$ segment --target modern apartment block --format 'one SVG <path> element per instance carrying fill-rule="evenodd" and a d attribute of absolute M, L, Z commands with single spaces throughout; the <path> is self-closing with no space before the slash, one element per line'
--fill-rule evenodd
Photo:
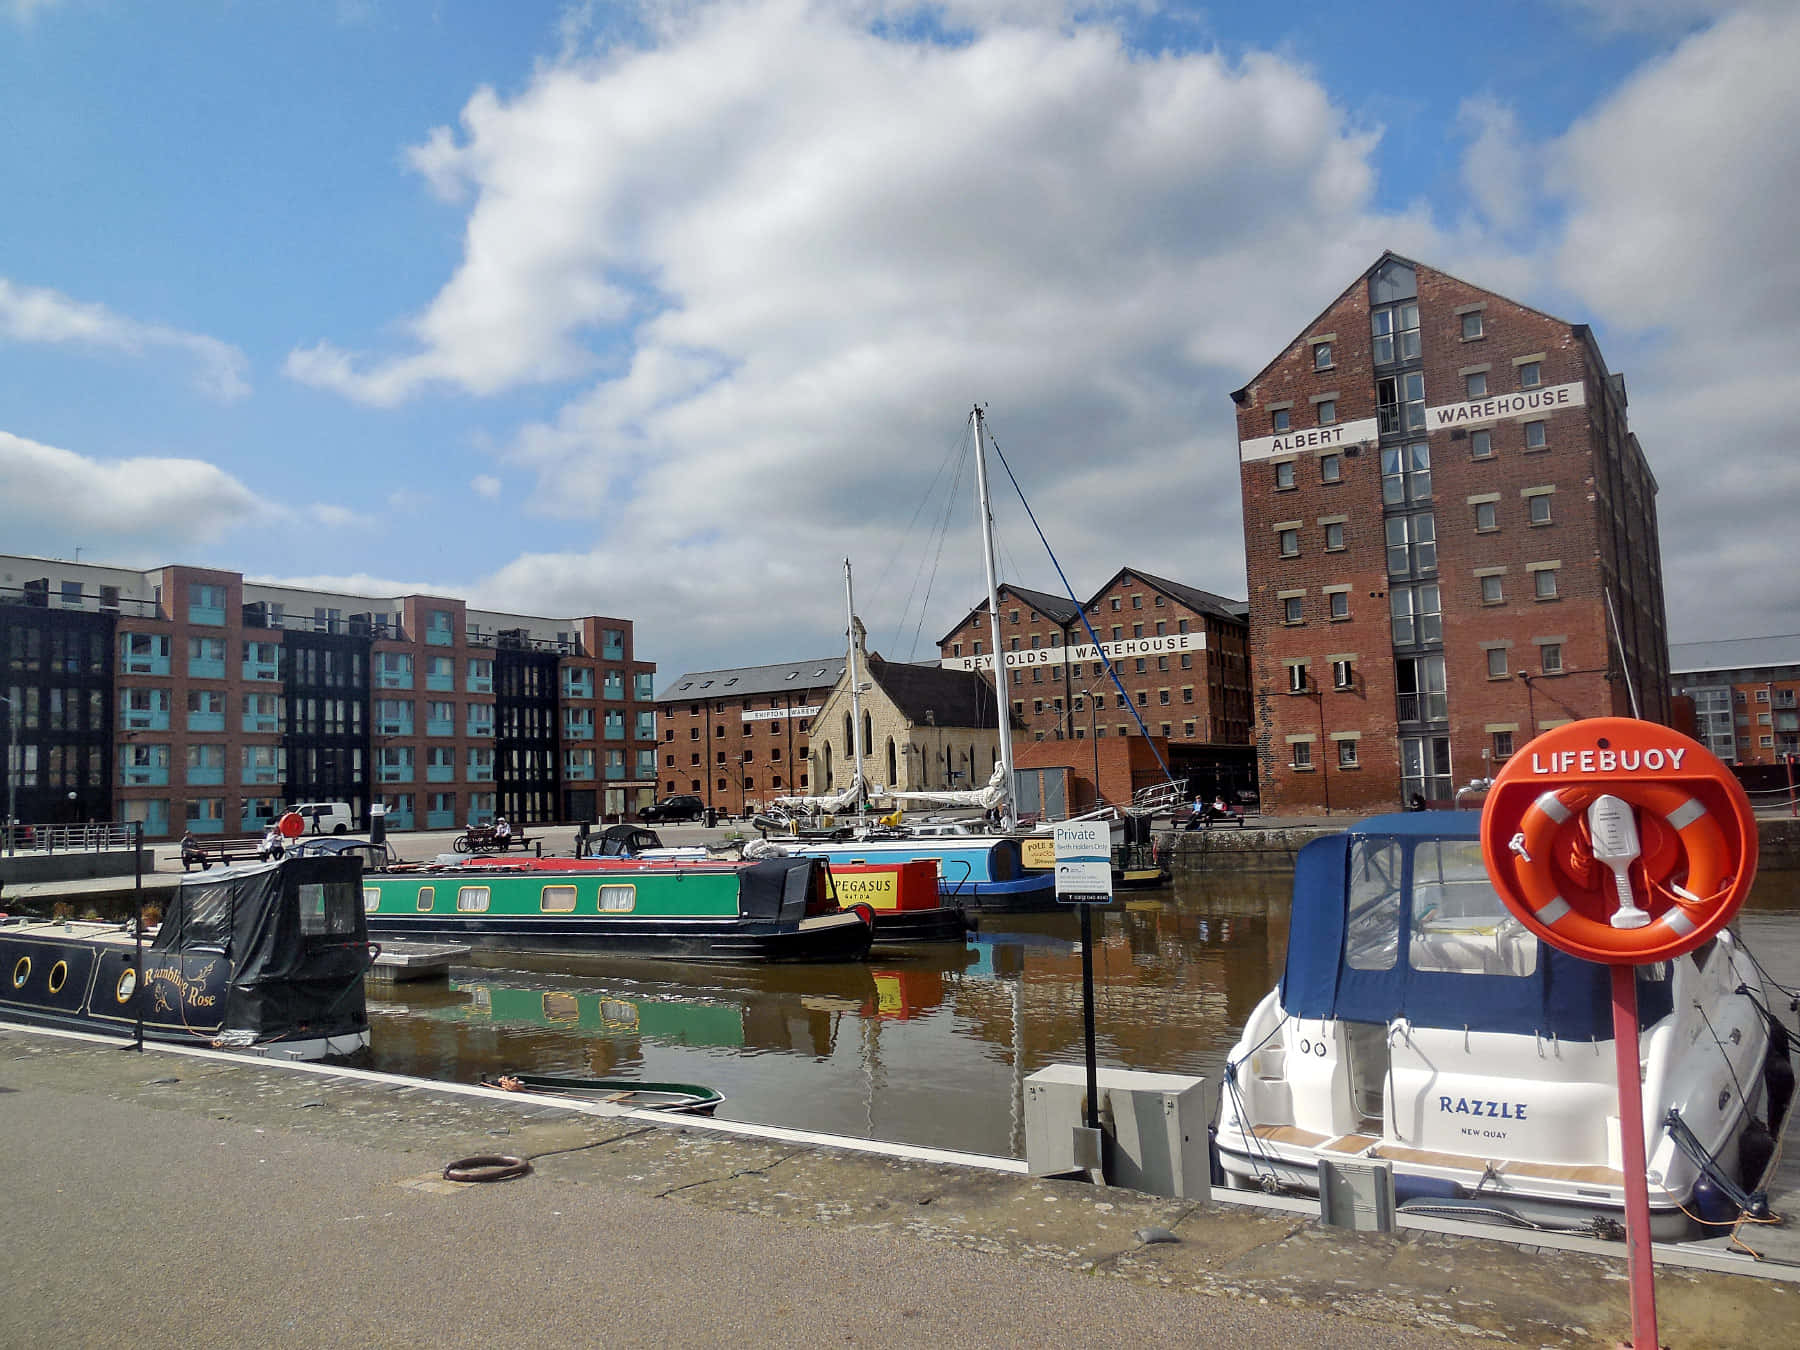
<path fill-rule="evenodd" d="M 1724 762 L 1739 765 L 1772 765 L 1800 755 L 1800 634 L 1671 645 L 1671 684 L 1675 695 L 1692 701 L 1693 734 Z"/>
<path fill-rule="evenodd" d="M 1458 785 L 1488 775 L 1537 732 L 1578 717 L 1619 714 L 1669 721 L 1668 651 L 1653 477 L 1628 420 L 1624 378 L 1609 371 L 1590 331 L 1389 252 L 1357 279 L 1236 393 L 1259 768 L 1265 811 L 1379 810 L 1417 797 L 1448 805 Z"/>
<path fill-rule="evenodd" d="M 390 829 L 451 828 L 505 814 L 516 822 L 589 821 L 634 810 L 652 798 L 657 778 L 653 664 L 635 659 L 631 621 L 603 616 L 564 620 L 473 610 L 456 598 L 421 595 L 370 597 L 247 582 L 237 573 L 176 565 L 146 571 L 0 554 L 0 651 L 6 664 L 0 715 L 11 716 L 13 786 L 19 818 L 27 821 L 142 820 L 147 836 L 251 833 L 266 827 L 283 805 L 312 800 L 346 800 L 362 822 L 372 801 L 384 802 Z"/>
<path fill-rule="evenodd" d="M 663 690 L 658 703 L 662 732 L 658 770 L 662 792 L 693 794 L 721 813 L 745 815 L 777 796 L 809 792 L 808 751 L 812 720 L 846 669 L 846 654 L 834 657 L 682 674 Z"/>

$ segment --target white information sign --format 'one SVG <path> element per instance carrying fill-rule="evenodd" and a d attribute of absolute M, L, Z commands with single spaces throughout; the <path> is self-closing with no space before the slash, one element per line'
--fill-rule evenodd
<path fill-rule="evenodd" d="M 1114 899 L 1111 863 L 1111 836 L 1109 824 L 1103 821 L 1077 821 L 1057 824 L 1054 828 L 1056 894 L 1059 902 L 1070 904 L 1109 904 Z"/>
<path fill-rule="evenodd" d="M 748 722 L 775 721 L 789 719 L 806 719 L 817 715 L 822 705 L 810 705 L 788 708 L 754 710 L 745 709 L 741 714 L 741 721 Z"/>

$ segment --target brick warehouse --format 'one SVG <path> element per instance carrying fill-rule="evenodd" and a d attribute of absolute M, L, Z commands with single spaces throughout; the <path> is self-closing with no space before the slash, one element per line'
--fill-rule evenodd
<path fill-rule="evenodd" d="M 253 833 L 265 827 L 285 802 L 344 799 L 361 822 L 371 800 L 382 800 L 392 829 L 455 827 L 503 812 L 519 823 L 597 819 L 647 802 L 655 785 L 654 664 L 635 660 L 631 622 L 603 616 L 559 620 L 473 610 L 458 599 L 418 595 L 378 598 L 251 583 L 231 572 L 173 565 L 146 571 L 29 557 L 0 556 L 0 651 L 6 663 L 3 714 L 17 713 L 15 783 L 21 820 L 142 820 L 147 835 Z"/>
<path fill-rule="evenodd" d="M 1449 805 L 1458 784 L 1487 775 L 1538 731 L 1578 717 L 1631 713 L 1633 691 L 1645 719 L 1669 721 L 1668 651 L 1655 504 L 1657 486 L 1627 421 L 1624 377 L 1609 372 L 1590 331 L 1387 252 L 1233 397 L 1237 405 L 1259 773 L 1266 811 L 1382 810 L 1414 797 Z"/>
<path fill-rule="evenodd" d="M 722 814 L 746 815 L 776 796 L 807 793 L 809 782 L 807 758 L 812 719 L 844 673 L 847 656 L 685 673 L 663 689 L 658 705 L 662 726 L 659 779 L 663 793 L 691 793 Z"/>
<path fill-rule="evenodd" d="M 1018 761 L 1047 766 L 1063 760 L 1037 743 L 1141 736 L 1132 707 L 1151 736 L 1166 743 L 1170 767 L 1177 777 L 1201 779 L 1207 791 L 1249 786 L 1250 694 L 1245 605 L 1193 587 L 1125 566 L 1080 606 L 1066 597 L 1010 585 L 1000 586 L 1000 626 L 1013 714 L 1025 729 Z M 989 610 L 985 598 L 939 641 L 941 666 L 991 670 Z M 1124 692 L 1113 685 L 1100 661 L 1081 652 L 1092 644 L 1081 614 L 1083 609 L 1103 649 L 1118 671 Z M 1102 792 L 1112 800 L 1129 800 L 1129 774 L 1102 775 Z M 1091 753 L 1068 759 L 1069 766 L 1087 771 Z"/>

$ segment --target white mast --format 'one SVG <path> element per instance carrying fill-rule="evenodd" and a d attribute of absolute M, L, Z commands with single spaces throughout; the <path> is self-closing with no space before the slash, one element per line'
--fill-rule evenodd
<path fill-rule="evenodd" d="M 997 702 L 1000 761 L 1003 769 L 1003 828 L 1010 830 L 1016 826 L 1014 794 L 1015 782 L 1010 727 L 1010 704 L 1000 626 L 992 516 L 984 452 L 982 411 L 978 404 L 972 411 L 972 418 L 981 522 L 983 534 L 983 555 L 986 574 Z"/>
<path fill-rule="evenodd" d="M 848 613 L 848 657 L 847 670 L 849 678 L 852 714 L 851 741 L 854 763 L 857 811 L 861 814 L 864 803 L 861 711 L 859 690 L 860 678 L 857 665 L 857 622 L 855 614 L 850 560 L 846 557 L 845 564 L 847 609 Z"/>

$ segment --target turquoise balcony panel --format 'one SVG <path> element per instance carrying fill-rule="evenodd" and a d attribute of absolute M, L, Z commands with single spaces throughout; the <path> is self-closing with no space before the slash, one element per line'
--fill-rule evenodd
<path fill-rule="evenodd" d="M 622 780 L 626 777 L 625 766 L 621 764 L 608 764 L 605 769 L 605 776 L 607 780 Z"/>
<path fill-rule="evenodd" d="M 191 731 L 221 733 L 225 731 L 226 718 L 223 712 L 216 713 L 191 711 L 187 713 L 187 729 Z"/>
<path fill-rule="evenodd" d="M 170 658 L 166 655 L 154 655 L 152 656 L 126 656 L 121 658 L 121 672 L 125 674 L 167 676 L 171 674 Z"/>
<path fill-rule="evenodd" d="M 386 813 L 387 828 L 391 830 L 411 830 L 416 828 L 412 811 L 391 806 Z"/>
<path fill-rule="evenodd" d="M 193 819 L 185 822 L 186 829 L 196 835 L 215 834 L 224 834 L 224 823 L 222 819 Z"/>
<path fill-rule="evenodd" d="M 130 767 L 121 770 L 121 781 L 124 786 L 167 786 L 169 782 L 169 770 L 165 767 Z"/>
<path fill-rule="evenodd" d="M 127 710 L 122 717 L 123 730 L 158 730 L 165 731 L 170 729 L 170 717 L 167 708 L 154 710 Z"/>
<path fill-rule="evenodd" d="M 279 661 L 244 660 L 241 664 L 241 677 L 247 681 L 278 681 L 280 677 Z"/>
<path fill-rule="evenodd" d="M 453 675 L 441 675 L 433 673 L 427 673 L 425 686 L 428 691 L 447 692 L 454 692 L 455 684 Z"/>
<path fill-rule="evenodd" d="M 377 719 L 375 726 L 376 734 L 384 736 L 411 736 L 413 732 L 413 721 L 409 718 L 404 719 Z"/>
<path fill-rule="evenodd" d="M 258 767 L 243 771 L 242 784 L 248 786 L 280 786 L 285 780 L 284 770 L 272 767 Z"/>
<path fill-rule="evenodd" d="M 186 770 L 186 783 L 191 786 L 223 786 L 225 779 L 224 768 L 213 768 L 189 766 Z"/>
<path fill-rule="evenodd" d="M 566 720 L 563 727 L 563 740 L 580 740 L 584 741 L 593 739 L 594 733 L 594 727 L 591 720 Z"/>
<path fill-rule="evenodd" d="M 602 650 L 602 658 L 607 659 L 624 659 L 624 645 L 621 638 L 615 638 L 609 635 L 603 639 Z"/>
<path fill-rule="evenodd" d="M 429 736 L 449 737 L 454 735 L 454 719 L 432 719 L 428 718 L 425 723 L 425 734 Z"/>
<path fill-rule="evenodd" d="M 607 678 L 604 682 L 602 688 L 603 697 L 608 700 L 623 700 L 625 693 L 624 680 L 615 675 Z"/>
<path fill-rule="evenodd" d="M 190 678 L 214 679 L 221 680 L 225 679 L 225 670 L 226 664 L 223 658 L 190 658 L 188 662 L 188 674 Z"/>
<path fill-rule="evenodd" d="M 592 781 L 595 775 L 593 765 L 565 765 L 564 778 L 569 781 Z"/>
<path fill-rule="evenodd" d="M 276 734 L 280 731 L 278 716 L 272 715 L 245 713 L 242 718 L 242 730 L 247 733 L 262 734 Z"/>
<path fill-rule="evenodd" d="M 468 782 L 474 783 L 481 782 L 493 782 L 494 774 L 491 766 L 483 767 L 470 766 L 466 776 Z"/>
<path fill-rule="evenodd" d="M 426 828 L 430 830 L 452 829 L 456 827 L 455 815 L 453 811 L 443 810 L 439 811 L 429 810 L 426 813 Z"/>
<path fill-rule="evenodd" d="M 146 810 L 143 822 L 143 832 L 146 837 L 155 836 L 165 836 L 170 833 L 167 802 L 163 801 L 153 801 L 146 804 Z"/>
<path fill-rule="evenodd" d="M 187 619 L 190 624 L 213 626 L 225 626 L 225 610 L 221 607 L 189 603 L 187 613 Z"/>
<path fill-rule="evenodd" d="M 454 765 L 442 765 L 428 764 L 426 768 L 426 781 L 432 783 L 446 783 L 455 781 Z"/>
<path fill-rule="evenodd" d="M 377 670 L 375 682 L 376 687 L 383 689 L 408 690 L 413 689 L 413 679 L 410 672 L 401 672 Z"/>
<path fill-rule="evenodd" d="M 488 676 L 478 676 L 470 675 L 467 680 L 467 693 L 491 694 L 493 690 L 492 678 Z"/>
<path fill-rule="evenodd" d="M 413 772 L 410 766 L 383 765 L 378 768 L 377 781 L 384 783 L 408 783 L 413 781 Z"/>
<path fill-rule="evenodd" d="M 492 722 L 484 723 L 469 722 L 466 734 L 471 737 L 491 738 L 494 734 L 494 728 Z"/>

